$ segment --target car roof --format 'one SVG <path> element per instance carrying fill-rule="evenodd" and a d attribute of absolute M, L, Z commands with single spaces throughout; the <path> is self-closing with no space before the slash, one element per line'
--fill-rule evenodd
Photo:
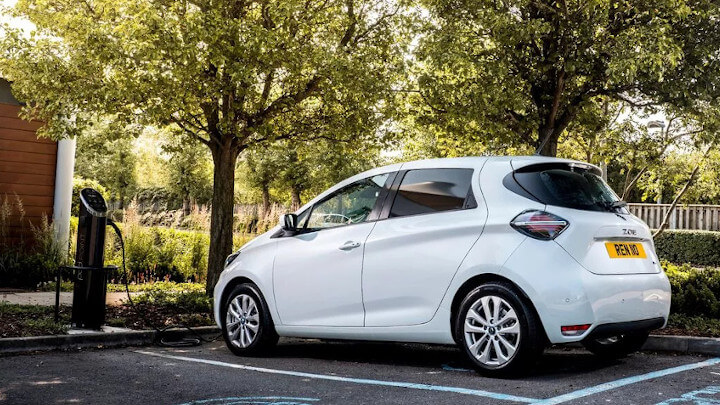
<path fill-rule="evenodd" d="M 511 163 L 514 170 L 531 164 L 557 162 L 574 163 L 592 167 L 599 171 L 596 166 L 583 162 L 575 160 L 544 156 L 471 156 L 464 157 L 425 159 L 393 164 L 375 168 L 364 172 L 359 173 L 340 182 L 309 201 L 300 208 L 297 212 L 301 212 L 308 207 L 332 192 L 356 181 L 369 177 L 402 170 L 430 168 L 471 168 L 478 169 L 482 168 L 484 164 L 489 162 L 498 163 Z"/>

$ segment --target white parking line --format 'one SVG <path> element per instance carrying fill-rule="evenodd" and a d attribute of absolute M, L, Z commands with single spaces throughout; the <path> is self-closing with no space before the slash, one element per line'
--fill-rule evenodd
<path fill-rule="evenodd" d="M 183 361 L 199 363 L 265 373 L 286 375 L 307 378 L 336 381 L 350 383 L 381 386 L 385 386 L 441 392 L 448 392 L 500 400 L 528 403 L 535 403 L 543 400 L 540 399 L 523 397 L 518 396 L 479 390 L 457 387 L 422 384 L 406 382 L 398 382 L 344 377 L 329 375 L 283 370 L 265 368 L 235 364 L 212 360 L 145 351 L 134 351 L 140 354 Z"/>
<path fill-rule="evenodd" d="M 689 364 L 629 377 L 613 381 L 587 388 L 579 390 L 537 402 L 536 404 L 558 404 L 574 400 L 580 398 L 615 389 L 640 382 L 661 377 L 686 371 L 705 367 L 720 364 L 720 358 L 714 358 L 703 361 Z"/>

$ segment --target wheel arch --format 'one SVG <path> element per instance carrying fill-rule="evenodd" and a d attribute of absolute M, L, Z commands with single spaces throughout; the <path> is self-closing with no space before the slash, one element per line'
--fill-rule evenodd
<path fill-rule="evenodd" d="M 243 284 L 252 284 L 257 290 L 260 295 L 260 298 L 266 302 L 264 303 L 268 306 L 269 314 L 274 324 L 275 318 L 271 305 L 267 298 L 265 293 L 262 289 L 259 284 L 250 278 L 244 275 L 240 275 L 231 279 L 224 287 L 221 296 L 218 309 L 219 308 L 221 312 L 224 311 L 224 306 L 227 299 L 229 295 L 236 286 Z"/>
<path fill-rule="evenodd" d="M 450 319 L 449 319 L 452 336 L 457 344 L 458 338 L 455 333 L 455 327 L 454 322 L 461 303 L 468 293 L 474 289 L 486 283 L 496 281 L 509 283 L 515 291 L 532 311 L 540 324 L 544 340 L 549 342 L 544 326 L 542 326 L 542 321 L 532 301 L 523 289 L 510 279 L 494 273 L 483 273 L 474 276 L 465 281 L 455 293 L 451 304 Z"/>

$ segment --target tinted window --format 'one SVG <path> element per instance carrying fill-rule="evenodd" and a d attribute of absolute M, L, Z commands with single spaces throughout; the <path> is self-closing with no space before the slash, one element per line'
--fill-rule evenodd
<path fill-rule="evenodd" d="M 473 169 L 421 169 L 419 170 L 411 170 L 406 173 L 400 185 L 390 213 L 390 217 L 395 217 L 436 212 L 468 208 L 475 203 L 470 201 L 469 194 Z"/>
<path fill-rule="evenodd" d="M 383 174 L 361 180 L 345 187 L 314 206 L 309 217 L 307 225 L 307 229 L 322 229 L 363 222 L 367 220 L 374 207 L 389 174 Z"/>
<path fill-rule="evenodd" d="M 618 205 L 619 199 L 613 191 L 593 169 L 588 167 L 577 167 L 565 164 L 542 164 L 520 169 L 514 173 L 514 177 L 518 184 L 528 193 L 540 202 L 545 204 L 577 209 L 597 211 L 615 211 L 622 208 Z"/>

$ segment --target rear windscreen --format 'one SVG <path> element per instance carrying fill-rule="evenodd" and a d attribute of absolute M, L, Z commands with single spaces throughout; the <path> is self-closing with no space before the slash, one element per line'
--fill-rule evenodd
<path fill-rule="evenodd" d="M 512 175 L 516 183 L 520 186 L 521 190 L 516 187 L 508 187 L 513 191 L 523 194 L 527 193 L 534 199 L 544 204 L 584 210 L 619 212 L 623 210 L 619 203 L 619 199 L 613 191 L 595 171 L 593 167 L 585 167 L 570 165 L 564 164 L 545 164 L 528 166 L 515 171 Z"/>

